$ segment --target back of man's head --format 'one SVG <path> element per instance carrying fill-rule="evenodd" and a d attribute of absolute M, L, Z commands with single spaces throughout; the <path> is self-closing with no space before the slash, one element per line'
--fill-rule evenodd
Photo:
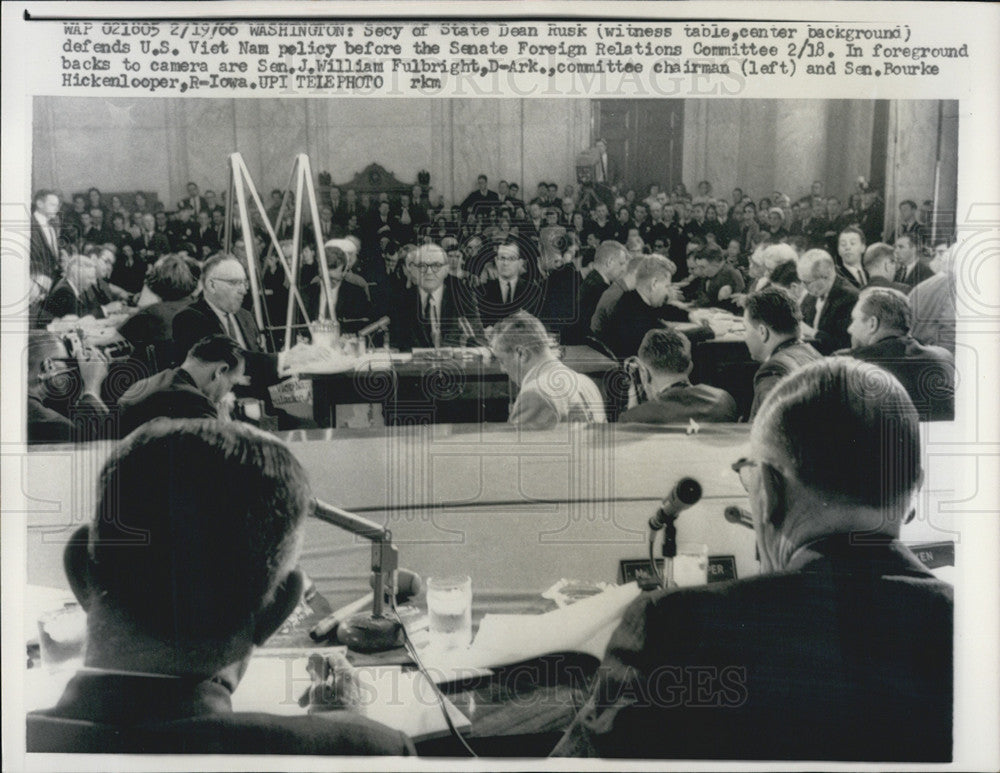
<path fill-rule="evenodd" d="M 500 321 L 495 328 L 492 343 L 493 350 L 504 352 L 513 351 L 519 347 L 533 354 L 540 354 L 549 350 L 550 346 L 550 339 L 542 322 L 526 311 L 520 310 Z"/>
<path fill-rule="evenodd" d="M 187 353 L 187 358 L 208 364 L 224 363 L 232 369 L 237 368 L 244 359 L 242 351 L 237 342 L 228 336 L 220 333 L 206 336 L 195 343 Z"/>
<path fill-rule="evenodd" d="M 895 252 L 893 247 L 882 242 L 876 242 L 866 248 L 863 259 L 863 268 L 870 274 L 891 278 L 895 267 L 894 257 Z"/>
<path fill-rule="evenodd" d="M 176 647 L 223 643 L 254 626 L 256 614 L 274 598 L 277 589 L 295 566 L 300 546 L 300 527 L 311 506 L 311 493 L 305 471 L 283 443 L 242 423 L 211 420 L 161 420 L 143 425 L 120 443 L 105 464 L 99 479 L 97 510 L 89 528 L 89 583 L 92 601 L 124 618 L 140 633 Z"/>
<path fill-rule="evenodd" d="M 876 317 L 879 321 L 879 331 L 886 333 L 896 333 L 900 335 L 908 334 L 912 324 L 912 312 L 907 295 L 893 288 L 873 287 L 864 289 L 861 293 L 858 300 L 860 310 L 865 317 Z"/>
<path fill-rule="evenodd" d="M 640 361 L 655 374 L 676 374 L 685 375 L 692 369 L 691 350 L 690 343 L 686 336 L 669 328 L 651 330 L 646 333 L 639 347 L 637 356 Z"/>
<path fill-rule="evenodd" d="M 605 240 L 596 248 L 594 256 L 594 263 L 599 266 L 606 268 L 610 266 L 615 262 L 627 260 L 628 253 L 624 245 L 617 241 L 613 240 Z"/>
<path fill-rule="evenodd" d="M 775 333 L 782 336 L 798 336 L 800 329 L 801 314 L 794 299 L 786 289 L 779 286 L 770 285 L 747 296 L 745 308 L 745 316 L 752 323 L 764 324 Z"/>
<path fill-rule="evenodd" d="M 868 363 L 845 357 L 833 357 L 811 362 L 780 381 L 766 397 L 752 428 L 752 441 L 772 457 L 769 461 L 788 467 L 802 485 L 830 507 L 857 507 L 883 511 L 888 519 L 895 509 L 907 506 L 922 477 L 918 415 L 904 387 L 889 373 Z M 825 507 L 805 517 L 821 520 L 827 515 Z M 888 531 L 898 530 L 899 521 L 885 525 Z"/>
<path fill-rule="evenodd" d="M 647 287 L 653 280 L 661 278 L 669 279 L 673 276 L 674 265 L 666 258 L 657 254 L 643 257 L 639 266 L 636 272 L 636 287 Z"/>

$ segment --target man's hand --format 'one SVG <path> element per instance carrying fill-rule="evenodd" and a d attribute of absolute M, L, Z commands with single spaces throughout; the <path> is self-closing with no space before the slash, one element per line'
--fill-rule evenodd
<path fill-rule="evenodd" d="M 99 350 L 92 348 L 83 348 L 77 355 L 77 361 L 83 383 L 83 392 L 99 396 L 101 386 L 108 373 L 109 366 L 107 358 Z"/>
<path fill-rule="evenodd" d="M 354 666 L 348 661 L 342 652 L 337 651 L 324 656 L 318 653 L 310 655 L 307 668 L 312 683 L 303 699 L 307 700 L 309 714 L 355 708 L 360 704 L 361 695 Z"/>

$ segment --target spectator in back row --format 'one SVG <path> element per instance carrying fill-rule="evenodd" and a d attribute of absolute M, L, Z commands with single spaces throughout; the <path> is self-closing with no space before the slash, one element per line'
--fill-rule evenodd
<path fill-rule="evenodd" d="M 647 401 L 622 413 L 617 421 L 659 424 L 687 423 L 691 419 L 701 422 L 734 422 L 739 417 L 735 400 L 724 390 L 705 384 L 692 385 L 688 379 L 693 366 L 690 341 L 682 333 L 669 329 L 653 329 L 646 333 L 639 348 L 637 356 L 642 387 L 648 397 Z"/>

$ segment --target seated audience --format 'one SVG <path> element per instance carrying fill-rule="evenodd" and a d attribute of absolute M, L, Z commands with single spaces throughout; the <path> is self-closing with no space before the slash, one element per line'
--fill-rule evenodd
<path fill-rule="evenodd" d="M 592 380 L 568 367 L 559 360 L 552 348 L 547 331 L 538 319 L 523 311 L 519 311 L 497 324 L 491 347 L 500 367 L 519 388 L 517 397 L 510 410 L 509 423 L 524 429 L 550 429 L 563 422 L 605 423 L 606 419 L 604 403 L 600 390 Z"/>
<path fill-rule="evenodd" d="M 157 217 L 151 214 L 144 214 L 141 218 L 141 231 L 139 236 L 134 239 L 132 249 L 135 256 L 144 266 L 152 264 L 162 255 L 171 251 L 170 240 L 166 228 L 166 217 L 165 213 L 160 212 L 162 227 L 157 221 Z"/>
<path fill-rule="evenodd" d="M 303 597 L 304 579 L 296 564 L 301 550 L 304 522 L 314 504 L 305 472 L 286 446 L 271 437 L 240 424 L 213 420 L 157 421 L 146 425 L 120 444 L 100 473 L 96 514 L 67 544 L 64 563 L 70 585 L 87 614 L 85 668 L 73 676 L 55 707 L 29 714 L 27 724 L 28 752 L 183 754 L 229 754 L 398 755 L 414 753 L 407 737 L 347 710 L 295 717 L 233 712 L 231 701 L 254 651 L 281 627 Z"/>
<path fill-rule="evenodd" d="M 371 320 L 372 310 L 366 291 L 361 289 L 357 284 L 346 282 L 347 260 L 343 250 L 334 246 L 324 247 L 327 270 L 326 274 L 330 281 L 329 294 L 324 283 L 323 271 L 306 287 L 303 300 L 310 318 L 315 321 L 335 319 L 339 321 L 341 333 L 355 333 Z"/>
<path fill-rule="evenodd" d="M 812 339 L 815 347 L 821 354 L 827 354 L 849 345 L 850 337 L 847 332 L 851 311 L 857 299 L 858 291 L 837 273 L 833 259 L 826 251 L 816 249 L 805 252 L 798 260 L 797 267 L 798 273 L 808 293 L 801 303 L 802 317 L 807 327 L 807 337 Z"/>
<path fill-rule="evenodd" d="M 914 500 L 924 479 L 918 418 L 902 386 L 892 379 L 879 391 L 862 387 L 877 375 L 875 367 L 845 357 L 812 362 L 777 385 L 764 403 L 750 434 L 750 456 L 733 465 L 747 491 L 762 573 L 748 579 L 642 594 L 628 609 L 608 645 L 591 695 L 553 754 L 559 756 L 699 759 L 948 762 L 952 759 L 953 693 L 953 587 L 937 579 L 900 540 L 900 526 L 914 517 Z"/>
<path fill-rule="evenodd" d="M 180 366 L 168 369 L 137 382 L 127 389 L 118 402 L 120 413 L 120 435 L 125 436 L 141 425 L 155 418 L 162 417 L 175 419 L 190 418 L 228 418 L 228 408 L 223 407 L 223 400 L 245 373 L 243 354 L 234 340 L 222 334 L 214 334 L 202 339 L 193 346 Z"/>
<path fill-rule="evenodd" d="M 893 247 L 885 243 L 877 242 L 867 247 L 864 254 L 863 265 L 868 279 L 866 287 L 878 287 L 895 289 L 905 293 L 909 292 L 910 286 L 894 280 L 896 270 L 895 251 Z"/>
<path fill-rule="evenodd" d="M 390 332 L 393 343 L 402 350 L 417 348 L 436 348 L 442 346 L 485 345 L 486 338 L 479 312 L 476 295 L 473 290 L 448 274 L 448 264 L 444 251 L 434 243 L 418 246 L 413 255 L 412 269 L 417 283 L 403 292 L 390 314 L 391 320 Z"/>
<path fill-rule="evenodd" d="M 102 384 L 108 372 L 108 361 L 99 351 L 82 348 L 71 357 L 62 340 L 50 332 L 42 330 L 30 330 L 28 335 L 27 410 L 27 443 L 70 443 L 98 439 L 106 434 L 105 419 L 109 411 L 100 396 Z"/>
<path fill-rule="evenodd" d="M 652 255 L 643 259 L 636 273 L 636 285 L 634 290 L 623 293 L 609 312 L 601 327 L 593 329 L 595 336 L 608 346 L 613 353 L 620 359 L 635 355 L 644 336 L 651 329 L 663 327 L 665 322 L 688 322 L 689 317 L 686 311 L 668 302 L 673 265 L 668 259 L 657 255 Z"/>
<path fill-rule="evenodd" d="M 862 292 L 852 312 L 848 331 L 851 336 L 852 348 L 838 352 L 876 365 L 895 376 L 906 390 L 922 420 L 952 419 L 954 415 L 954 357 L 948 350 L 937 346 L 925 346 L 910 336 L 912 312 L 905 294 L 896 290 L 885 288 L 872 288 Z"/>
<path fill-rule="evenodd" d="M 525 261 L 521 254 L 521 249 L 515 241 L 498 246 L 494 260 L 497 277 L 488 280 L 479 287 L 478 300 L 483 324 L 488 327 L 494 326 L 501 320 L 522 309 L 530 313 L 536 313 L 541 299 L 541 287 L 526 276 Z"/>
<path fill-rule="evenodd" d="M 748 296 L 743 316 L 746 329 L 745 339 L 751 358 L 761 364 L 754 376 L 754 395 L 749 417 L 750 422 L 754 420 L 766 396 L 783 377 L 811 362 L 823 357 L 813 346 L 800 340 L 800 314 L 794 298 L 780 286 L 772 286 Z"/>
<path fill-rule="evenodd" d="M 658 424 L 686 423 L 692 419 L 699 422 L 735 422 L 739 416 L 734 398 L 724 390 L 705 384 L 691 385 L 689 376 L 693 366 L 690 341 L 682 333 L 669 329 L 653 329 L 646 333 L 639 348 L 637 356 L 642 387 L 648 397 L 647 401 L 622 413 L 617 420 L 621 423 L 636 422 Z"/>

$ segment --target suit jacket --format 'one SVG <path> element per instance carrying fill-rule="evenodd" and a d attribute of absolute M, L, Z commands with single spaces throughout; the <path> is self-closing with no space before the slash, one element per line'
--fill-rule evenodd
<path fill-rule="evenodd" d="M 555 755 L 696 759 L 895 761 L 947 762 L 952 758 L 952 709 L 953 587 L 936 579 L 899 541 L 858 542 L 856 534 L 823 538 L 797 550 L 784 571 L 743 580 L 644 594 L 629 607 L 609 643 L 593 693 L 557 749 Z"/>
<path fill-rule="evenodd" d="M 466 334 L 460 321 L 464 319 L 473 330 L 477 345 L 486 345 L 486 336 L 480 316 L 476 294 L 468 287 L 450 275 L 445 281 L 439 316 L 442 346 L 459 346 L 466 340 Z M 418 287 L 414 286 L 405 290 L 399 298 L 399 302 L 390 314 L 391 320 L 390 333 L 393 344 L 401 350 L 433 347 L 430 322 L 424 318 Z"/>
<path fill-rule="evenodd" d="M 574 338 L 578 341 L 585 340 L 591 333 L 591 322 L 601 298 L 611 285 L 595 267 L 581 281 L 579 296 L 579 318 L 577 324 L 577 328 L 574 332 Z"/>
<path fill-rule="evenodd" d="M 858 290 L 863 289 L 863 287 L 867 287 L 870 282 L 870 278 L 863 268 L 859 266 L 858 268 L 864 278 L 864 284 L 860 284 L 853 274 L 844 266 L 837 266 L 837 274 Z"/>
<path fill-rule="evenodd" d="M 221 244 L 218 233 L 210 224 L 202 234 L 200 227 L 195 225 L 191 233 L 191 243 L 195 246 L 197 254 L 192 256 L 197 259 L 200 260 L 221 250 Z"/>
<path fill-rule="evenodd" d="M 847 332 L 850 321 L 851 312 L 858 298 L 858 291 L 841 277 L 837 276 L 829 292 L 818 321 L 814 346 L 821 354 L 830 354 L 835 350 L 850 346 L 850 337 Z M 817 301 L 816 297 L 810 294 L 802 300 L 801 306 L 802 316 L 806 324 L 813 326 Z"/>
<path fill-rule="evenodd" d="M 250 377 L 252 392 L 255 396 L 266 397 L 266 387 L 275 384 L 279 380 L 277 372 L 277 356 L 262 350 L 259 340 L 259 330 L 251 313 L 245 309 L 239 309 L 234 316 L 247 347 L 244 353 L 246 364 L 246 372 Z M 205 336 L 217 333 L 226 334 L 222 323 L 204 298 L 199 299 L 178 312 L 173 318 L 172 327 L 175 350 L 178 360 L 182 359 L 194 344 Z"/>
<path fill-rule="evenodd" d="M 147 245 L 145 231 L 133 240 L 132 244 L 134 255 L 145 263 L 150 264 L 154 263 L 158 257 L 171 251 L 170 241 L 165 233 L 156 231 L 149 237 L 149 241 Z"/>
<path fill-rule="evenodd" d="M 207 210 L 208 206 L 206 200 L 201 195 L 193 197 L 186 197 L 180 200 L 178 205 L 178 209 L 182 209 L 186 205 L 190 205 L 195 212 L 195 214 L 203 210 Z"/>
<path fill-rule="evenodd" d="M 539 284 L 528 279 L 524 276 L 519 276 L 514 284 L 512 297 L 504 304 L 500 279 L 491 279 L 484 283 L 478 290 L 478 302 L 483 323 L 486 326 L 496 325 L 501 320 L 522 309 L 533 315 L 537 315 L 539 305 L 542 299 L 542 289 Z"/>
<path fill-rule="evenodd" d="M 372 306 L 364 289 L 357 285 L 346 281 L 341 281 L 337 294 L 337 298 L 335 306 L 335 316 L 340 322 L 340 330 L 345 333 L 354 333 L 371 321 L 372 311 Z M 316 320 L 319 315 L 323 296 L 321 279 L 317 278 L 306 287 L 303 299 L 311 320 Z"/>
<path fill-rule="evenodd" d="M 954 356 L 946 349 L 939 346 L 925 346 L 910 336 L 886 338 L 868 346 L 837 352 L 877 365 L 895 376 L 905 388 L 922 420 L 950 420 L 954 418 L 954 393 L 955 379 Z"/>
<path fill-rule="evenodd" d="M 912 287 L 903 283 L 886 279 L 880 276 L 869 276 L 866 288 L 883 288 L 894 289 L 907 294 L 909 293 Z"/>
<path fill-rule="evenodd" d="M 27 439 L 29 444 L 79 442 L 99 439 L 106 436 L 109 428 L 101 422 L 108 414 L 107 407 L 93 396 L 85 393 L 74 402 L 68 417 L 52 409 L 36 396 L 29 395 L 27 399 Z"/>
<path fill-rule="evenodd" d="M 101 318 L 105 316 L 95 293 L 91 292 L 83 292 L 78 296 L 65 278 L 57 282 L 48 295 L 44 307 L 46 311 L 56 318 L 71 314 L 81 317 L 92 315 L 96 318 Z"/>
<path fill-rule="evenodd" d="M 258 713 L 233 713 L 230 692 L 221 684 L 193 679 L 172 679 L 133 675 L 81 672 L 72 678 L 55 708 L 30 713 L 27 719 L 27 750 L 40 752 L 180 754 L 297 754 L 324 755 L 414 755 L 412 742 L 401 733 L 347 711 L 289 717 Z"/>
<path fill-rule="evenodd" d="M 754 376 L 754 395 L 749 417 L 751 421 L 755 418 L 766 396 L 781 378 L 809 363 L 823 357 L 812 345 L 793 339 L 789 339 L 777 346 L 766 361 L 761 364 Z"/>
<path fill-rule="evenodd" d="M 605 343 L 620 360 L 636 354 L 643 338 L 650 329 L 662 327 L 663 321 L 689 322 L 688 313 L 679 307 L 667 303 L 658 308 L 648 306 L 635 289 L 622 294 L 603 321 L 601 328 L 594 331 L 595 336 Z"/>
<path fill-rule="evenodd" d="M 739 416 L 735 400 L 724 390 L 705 384 L 692 385 L 685 381 L 679 384 L 671 386 L 661 391 L 655 398 L 623 412 L 618 419 L 619 424 L 625 422 L 659 424 L 687 423 L 690 418 L 700 422 L 735 422 Z"/>
<path fill-rule="evenodd" d="M 537 315 L 548 330 L 559 335 L 561 344 L 574 344 L 583 342 L 580 336 L 580 296 L 581 280 L 580 273 L 572 263 L 568 263 L 548 274 L 542 284 L 542 299 Z"/>
<path fill-rule="evenodd" d="M 187 352 L 173 352 L 174 341 L 173 334 L 173 319 L 181 311 L 191 304 L 190 297 L 174 301 L 163 301 L 143 308 L 123 323 L 119 330 L 122 336 L 129 341 L 137 352 L 143 353 L 146 347 L 150 345 L 157 347 L 157 355 L 164 354 L 163 365 L 170 364 Z"/>
<path fill-rule="evenodd" d="M 119 400 L 120 414 L 120 432 L 123 437 L 147 422 L 159 417 L 178 419 L 189 418 L 218 418 L 217 407 L 198 388 L 188 372 L 180 368 L 166 370 L 139 381 L 129 387 Z"/>
<path fill-rule="evenodd" d="M 920 260 L 917 260 L 909 277 L 906 276 L 906 267 L 898 267 L 894 281 L 905 284 L 912 288 L 921 282 L 935 275 L 935 272 L 931 269 L 929 265 Z"/>
<path fill-rule="evenodd" d="M 61 275 L 61 267 L 58 252 L 53 250 L 46 237 L 43 229 L 32 214 L 30 225 L 30 240 L 29 249 L 30 269 L 31 273 L 52 277 L 54 283 Z M 56 229 L 58 243 L 58 229 Z"/>
<path fill-rule="evenodd" d="M 604 401 L 599 388 L 590 378 L 573 370 L 558 360 L 553 359 L 537 366 L 526 374 L 510 411 L 509 422 L 524 429 L 550 429 L 564 422 L 606 423 L 606 413 Z"/>

